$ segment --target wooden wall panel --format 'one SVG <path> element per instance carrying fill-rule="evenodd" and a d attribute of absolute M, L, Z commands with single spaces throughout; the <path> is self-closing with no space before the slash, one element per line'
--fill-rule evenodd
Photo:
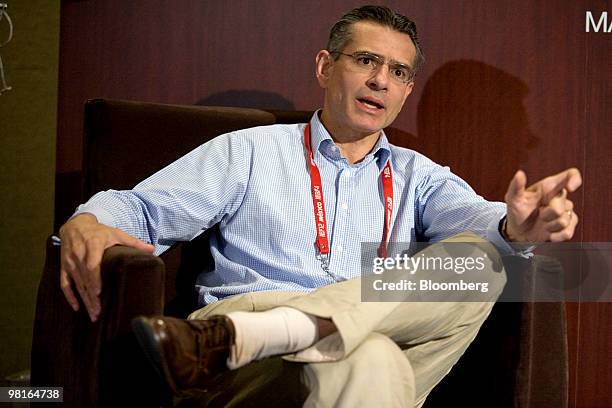
<path fill-rule="evenodd" d="M 612 33 L 592 33 L 584 33 L 584 47 L 586 52 L 585 75 L 584 87 L 586 92 L 585 115 L 585 125 L 582 131 L 585 137 L 585 151 L 584 176 L 586 181 L 582 193 L 584 195 L 583 240 L 589 242 L 612 241 L 612 219 L 611 215 L 612 203 L 612 173 L 610 163 L 612 152 Z M 574 399 L 575 407 L 612 407 L 612 395 L 610 391 L 612 384 L 612 303 L 581 303 L 578 312 L 577 353 L 575 377 L 575 395 L 571 395 Z M 590 10 L 598 17 L 602 11 L 608 11 L 608 19 L 612 30 L 612 1 L 593 1 L 588 4 Z"/>
<path fill-rule="evenodd" d="M 586 10 L 612 12 L 608 1 L 586 0 L 568 1 L 402 0 L 386 2 L 416 20 L 428 61 L 391 133 L 393 141 L 410 146 L 447 165 L 489 199 L 501 199 L 516 168 L 523 168 L 531 181 L 569 166 L 578 166 L 585 175 L 585 187 L 573 198 L 582 220 L 576 238 L 584 241 L 612 240 L 610 218 L 611 146 L 610 84 L 611 34 L 584 32 Z M 310 110 L 320 106 L 323 95 L 314 78 L 314 54 L 326 44 L 329 27 L 341 13 L 356 5 L 351 1 L 228 0 L 224 1 L 184 0 L 179 2 L 102 0 L 62 1 L 58 118 L 56 226 L 68 216 L 81 193 L 74 186 L 80 178 L 83 101 L 95 97 L 119 98 L 167 103 L 247 106 Z M 612 327 L 610 304 L 568 304 L 568 337 L 570 356 L 570 407 L 612 406 L 612 398 L 603 391 L 612 388 L 610 335 Z"/>
<path fill-rule="evenodd" d="M 82 105 L 86 99 L 94 97 L 118 98 L 181 104 L 227 104 L 279 108 L 311 109 L 318 106 L 322 96 L 314 77 L 314 54 L 325 45 L 328 28 L 347 5 L 339 5 L 326 17 L 320 15 L 322 2 L 288 2 L 280 0 L 262 2 L 229 0 L 221 2 L 196 0 L 175 2 L 157 1 L 86 0 L 62 2 L 60 82 L 57 164 L 58 180 L 57 206 L 60 222 L 70 213 L 78 193 L 68 187 L 80 178 L 81 163 Z"/>

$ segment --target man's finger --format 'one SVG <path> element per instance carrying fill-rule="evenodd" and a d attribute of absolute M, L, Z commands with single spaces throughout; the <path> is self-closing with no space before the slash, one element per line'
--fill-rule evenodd
<path fill-rule="evenodd" d="M 84 277 L 81 285 L 76 287 L 78 288 L 92 322 L 96 320 L 99 314 L 100 310 L 99 298 L 95 293 L 91 276 L 91 272 L 88 268 L 85 259 L 80 265 L 81 271 L 81 276 Z"/>
<path fill-rule="evenodd" d="M 561 193 L 563 189 L 572 192 L 576 190 L 582 183 L 580 173 L 576 168 L 572 168 L 545 178 L 529 188 L 541 188 L 543 195 L 543 204 L 545 205 L 549 203 L 553 198 Z"/>
<path fill-rule="evenodd" d="M 74 282 L 78 290 L 79 285 L 83 287 L 83 279 L 81 275 L 81 270 L 80 265 L 82 261 L 75 252 L 72 252 L 67 254 L 64 262 L 66 266 L 66 270 L 70 277 Z"/>
<path fill-rule="evenodd" d="M 552 222 L 561 217 L 563 217 L 566 212 L 567 211 L 563 209 L 559 210 L 548 206 L 541 210 L 540 209 L 539 216 L 540 220 L 546 223 Z"/>
<path fill-rule="evenodd" d="M 566 191 L 563 189 L 561 194 L 553 198 L 545 207 L 540 209 L 540 219 L 546 222 L 549 222 L 564 216 L 568 210 L 573 209 L 573 204 L 570 200 L 566 199 Z"/>
<path fill-rule="evenodd" d="M 78 253 L 82 253 L 82 257 L 84 258 L 85 254 L 80 249 L 80 247 L 74 246 L 77 248 L 67 255 L 67 263 L 70 267 L 66 270 L 74 281 L 81 300 L 82 300 L 91 319 L 94 320 L 92 313 L 93 309 L 90 295 L 85 278 L 87 271 L 86 272 L 85 260 L 79 257 Z"/>
<path fill-rule="evenodd" d="M 78 311 L 79 307 L 79 303 L 72 289 L 71 285 L 71 281 L 67 272 L 62 268 L 60 271 L 60 286 L 63 293 L 67 301 L 74 311 Z"/>
<path fill-rule="evenodd" d="M 551 234 L 549 240 L 552 242 L 557 242 L 566 241 L 570 240 L 573 236 L 577 225 L 579 221 L 578 216 L 572 212 L 572 215 L 570 225 L 566 228 L 560 231 Z"/>
<path fill-rule="evenodd" d="M 564 212 L 562 216 L 556 218 L 552 221 L 545 224 L 544 229 L 549 233 L 555 233 L 563 230 L 569 227 L 572 222 L 573 214 L 568 212 Z"/>
<path fill-rule="evenodd" d="M 92 306 L 90 297 L 88 291 L 87 287 L 82 284 L 82 282 L 79 282 L 81 283 L 75 281 L 77 289 L 81 299 L 82 300 L 89 315 L 91 320 L 94 321 L 94 317 L 92 313 Z"/>
<path fill-rule="evenodd" d="M 577 190 L 581 185 L 582 183 L 582 179 L 581 174 L 579 170 L 575 168 L 571 168 L 567 170 L 566 169 L 567 175 L 567 184 L 566 188 L 567 188 L 569 192 L 573 192 Z"/>
<path fill-rule="evenodd" d="M 508 200 L 520 194 L 525 188 L 527 180 L 526 175 L 522 170 L 518 170 L 515 174 L 510 183 L 507 191 L 506 198 Z"/>
<path fill-rule="evenodd" d="M 88 280 L 87 284 L 93 294 L 97 296 L 101 291 L 101 276 L 100 267 L 103 254 L 105 249 L 106 249 L 102 242 L 96 239 L 92 239 L 89 243 L 89 247 L 87 253 L 86 265 Z"/>
<path fill-rule="evenodd" d="M 555 175 L 550 178 L 543 179 L 540 183 L 540 187 L 543 195 L 542 200 L 542 204 L 547 205 L 556 197 L 561 196 L 568 193 L 565 187 L 567 183 L 567 177 L 559 178 Z"/>
<path fill-rule="evenodd" d="M 116 229 L 116 243 L 122 245 L 131 247 L 147 252 L 152 253 L 155 249 L 154 245 L 146 243 L 128 234 L 123 231 Z"/>

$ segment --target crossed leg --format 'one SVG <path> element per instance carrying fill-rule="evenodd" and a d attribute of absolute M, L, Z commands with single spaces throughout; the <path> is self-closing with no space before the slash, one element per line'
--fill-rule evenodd
<path fill-rule="evenodd" d="M 309 314 L 333 321 L 338 331 L 320 340 L 310 348 L 282 358 L 289 361 L 301 362 L 300 380 L 308 390 L 304 406 L 329 406 L 348 407 L 358 405 L 397 406 L 421 406 L 432 389 L 450 370 L 471 343 L 500 293 L 506 281 L 504 270 L 499 268 L 499 256 L 492 246 L 472 234 L 460 234 L 445 242 L 474 242 L 478 250 L 488 254 L 487 279 L 490 285 L 488 300 L 477 302 L 361 302 L 361 281 L 354 279 L 321 288 L 309 294 L 290 292 L 266 292 L 241 295 L 210 305 L 193 313 L 189 318 L 198 318 L 235 311 L 264 311 L 276 306 L 289 306 Z M 278 379 L 285 380 L 295 379 L 295 373 L 285 376 L 282 369 Z M 244 390 L 225 390 L 240 395 L 240 400 L 245 401 Z M 441 246 L 434 245 L 424 251 L 439 251 Z M 271 392 L 279 389 L 276 384 Z M 254 387 L 246 391 L 254 392 Z"/>

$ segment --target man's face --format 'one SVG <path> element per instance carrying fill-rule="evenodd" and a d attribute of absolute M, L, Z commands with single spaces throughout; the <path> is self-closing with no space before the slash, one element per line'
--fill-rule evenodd
<path fill-rule="evenodd" d="M 375 133 L 392 123 L 399 113 L 407 96 L 412 92 L 413 82 L 403 83 L 392 80 L 387 63 L 373 71 L 359 69 L 352 57 L 344 55 L 334 55 L 322 49 L 317 56 L 317 78 L 322 88 L 326 89 L 322 117 L 322 121 L 334 137 L 339 138 L 356 140 Z M 352 37 L 341 53 L 368 52 L 383 57 L 387 62 L 391 61 L 412 67 L 416 54 L 416 50 L 409 36 L 373 22 L 358 22 L 352 25 Z M 335 61 L 332 57 L 338 57 Z"/>

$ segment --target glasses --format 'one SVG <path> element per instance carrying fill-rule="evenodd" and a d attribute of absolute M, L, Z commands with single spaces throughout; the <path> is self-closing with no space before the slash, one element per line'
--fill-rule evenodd
<path fill-rule="evenodd" d="M 409 66 L 393 61 L 386 62 L 385 58 L 376 54 L 368 52 L 360 51 L 348 54 L 338 51 L 331 51 L 330 54 L 337 54 L 346 56 L 351 58 L 353 62 L 353 66 L 361 71 L 371 73 L 375 72 L 386 63 L 388 66 L 390 77 L 393 81 L 399 84 L 406 84 L 410 82 L 414 79 L 414 72 Z"/>

